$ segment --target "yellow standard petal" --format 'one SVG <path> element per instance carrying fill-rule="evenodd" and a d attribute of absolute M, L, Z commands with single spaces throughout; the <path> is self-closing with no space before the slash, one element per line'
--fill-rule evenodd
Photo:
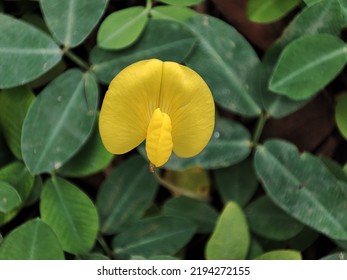
<path fill-rule="evenodd" d="M 172 124 L 172 132 L 173 150 L 178 157 L 191 157 L 200 153 L 210 140 L 214 128 L 215 120 L 215 108 L 213 98 L 210 89 L 204 81 L 196 72 L 189 68 L 173 62 L 163 62 L 163 71 L 161 85 L 161 91 L 159 105 L 161 111 L 166 113 L 170 116 Z"/>
<path fill-rule="evenodd" d="M 108 151 L 114 154 L 123 154 L 138 146 L 145 138 L 147 134 L 147 129 L 153 112 L 158 106 L 162 72 L 162 61 L 152 59 L 138 62 L 131 65 L 122 70 L 111 82 L 105 96 L 100 113 L 99 124 L 100 135 L 104 145 Z"/>
<path fill-rule="evenodd" d="M 153 114 L 148 127 L 146 141 L 146 151 L 149 161 L 157 167 L 164 165 L 168 160 L 172 152 L 173 145 L 171 133 L 172 129 L 170 117 L 165 113 L 161 112 L 160 108 L 157 108 L 153 113 Z"/>

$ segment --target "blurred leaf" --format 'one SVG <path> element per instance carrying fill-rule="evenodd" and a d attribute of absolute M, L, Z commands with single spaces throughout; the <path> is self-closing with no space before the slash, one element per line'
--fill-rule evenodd
<path fill-rule="evenodd" d="M 309 227 L 305 226 L 301 232 L 286 242 L 289 245 L 285 245 L 286 247 L 303 252 L 307 249 L 319 238 L 320 234 L 316 231 Z"/>
<path fill-rule="evenodd" d="M 76 256 L 76 259 L 79 260 L 110 260 L 107 256 L 97 253 L 88 253 L 90 254 L 85 254 Z"/>
<path fill-rule="evenodd" d="M 273 203 L 268 196 L 262 196 L 251 203 L 245 210 L 245 214 L 247 218 L 250 229 L 261 236 L 271 239 L 276 240 L 287 240 L 297 235 L 303 228 L 305 226 L 287 214 Z"/>
<path fill-rule="evenodd" d="M 24 119 L 29 108 L 35 97 L 31 91 L 24 87 L 19 87 L 6 90 L 0 91 L 0 124 L 2 128 L 4 136 L 10 149 L 17 159 L 22 159 L 21 150 L 21 141 L 22 127 Z"/>
<path fill-rule="evenodd" d="M 338 4 L 339 2 L 341 9 L 342 14 L 343 12 L 344 23 L 344 27 L 346 27 L 347 25 L 347 0 L 338 0 Z"/>
<path fill-rule="evenodd" d="M 96 238 L 98 230 L 98 216 L 96 208 L 86 194 L 85 194 L 75 186 L 63 179 L 56 177 L 52 177 L 46 181 L 41 195 L 40 210 L 42 220 L 48 224 L 55 232 L 64 250 L 70 253 L 77 254 L 87 253 L 92 247 Z"/>
<path fill-rule="evenodd" d="M 327 157 L 321 156 L 319 157 L 321 161 L 332 174 L 339 180 L 347 182 L 347 175 L 344 171 L 342 167 L 337 162 Z"/>
<path fill-rule="evenodd" d="M 347 252 L 336 252 L 338 253 L 331 254 L 326 256 L 320 259 L 323 260 L 347 260 Z"/>
<path fill-rule="evenodd" d="M 182 171 L 167 170 L 164 174 L 164 182 L 168 182 L 168 185 L 172 186 L 172 190 L 174 195 L 181 195 L 181 194 L 195 198 L 209 199 L 210 193 L 210 184 L 211 186 L 209 175 L 207 171 L 199 167 L 192 167 Z"/>
<path fill-rule="evenodd" d="M 104 146 L 101 140 L 98 127 L 98 122 L 95 122 L 93 130 L 91 135 L 87 141 L 75 155 L 70 159 L 59 169 L 56 171 L 60 174 L 71 177 L 82 177 L 94 174 L 106 168 L 110 163 L 114 156 L 107 151 Z"/>
<path fill-rule="evenodd" d="M 323 2 L 323 0 L 304 0 L 305 3 L 310 6 L 318 2 Z M 327 0 L 330 1 L 331 3 L 331 0 Z"/>
<path fill-rule="evenodd" d="M 340 95 L 337 101 L 335 113 L 335 117 L 337 126 L 340 132 L 346 140 L 347 138 L 347 94 Z"/>
<path fill-rule="evenodd" d="M 92 50 L 90 59 L 92 64 L 93 64 L 91 68 L 101 82 L 108 84 L 122 69 L 131 64 L 140 60 L 152 58 L 157 58 L 166 61 L 175 61 L 180 62 L 190 53 L 197 40 L 188 28 L 181 23 L 164 20 L 150 20 L 138 42 L 125 50 L 117 51 L 107 51 L 99 48 L 95 48 Z M 161 36 L 157 37 L 159 33 Z"/>
<path fill-rule="evenodd" d="M 50 32 L 44 20 L 40 15 L 33 13 L 25 13 L 21 18 L 21 20 L 30 24 L 42 31 L 48 35 L 50 35 Z"/>
<path fill-rule="evenodd" d="M 161 2 L 172 5 L 176 5 L 189 6 L 195 5 L 201 2 L 203 2 L 203 0 L 158 0 Z"/>
<path fill-rule="evenodd" d="M 84 74 L 76 69 L 72 69 L 65 72 L 49 84 L 37 97 L 33 103 L 24 121 L 22 133 L 22 153 L 24 161 L 31 172 L 35 174 L 53 171 L 60 168 L 66 161 L 72 157 L 88 138 L 92 130 L 96 114 L 96 109 L 98 102 L 98 91 L 96 82 L 91 74 Z"/>
<path fill-rule="evenodd" d="M 29 195 L 32 189 L 34 181 L 34 177 L 32 176 L 24 165 L 24 164 L 18 161 L 7 165 L 4 167 L 0 169 L 0 180 L 6 182 L 16 189 L 16 190 L 20 196 L 23 202 L 25 202 Z"/>
<path fill-rule="evenodd" d="M 177 258 L 170 256 L 166 256 L 160 255 L 162 256 L 158 256 L 150 257 L 149 260 L 177 260 Z"/>
<path fill-rule="evenodd" d="M 247 11 L 249 19 L 252 21 L 260 23 L 267 23 L 278 20 L 287 14 L 301 2 L 301 0 L 284 0 L 286 1 L 280 0 L 249 0 L 247 3 Z"/>
<path fill-rule="evenodd" d="M 3 181 L 0 181 L 0 212 L 5 213 L 5 214 L 13 210 L 21 204 L 21 198 L 15 188 Z"/>
<path fill-rule="evenodd" d="M 198 166 L 205 169 L 214 169 L 226 167 L 237 163 L 245 159 L 251 151 L 251 144 L 250 135 L 247 129 L 237 122 L 227 119 L 217 119 L 214 131 L 210 141 L 203 151 L 196 156 L 189 158 L 179 158 L 173 153 L 164 167 L 168 169 L 181 171 L 191 167 Z M 144 145 L 138 148 L 141 154 L 146 157 Z"/>
<path fill-rule="evenodd" d="M 247 222 L 242 209 L 234 202 L 230 201 L 225 207 L 218 220 L 216 227 L 205 248 L 206 259 L 211 260 L 242 260 L 246 258 L 250 243 L 250 237 Z"/>
<path fill-rule="evenodd" d="M 218 212 L 207 203 L 202 201 L 182 196 L 180 197 L 172 198 L 165 203 L 163 207 L 163 211 L 164 215 L 172 216 L 180 218 L 185 218 L 190 220 L 196 224 L 198 233 L 208 233 L 212 232 L 216 224 L 218 217 Z"/>
<path fill-rule="evenodd" d="M 148 165 L 141 157 L 137 156 L 131 158 L 118 166 L 111 172 L 103 183 L 97 197 L 96 203 L 100 217 L 101 231 L 107 234 L 112 234 L 118 232 L 123 226 L 131 224 L 135 222 L 141 218 L 145 211 L 153 201 L 157 190 L 157 184 L 152 174 L 150 173 Z"/>
<path fill-rule="evenodd" d="M 61 60 L 62 52 L 52 39 L 46 34 L 32 26 L 26 23 L 4 14 L 0 14 L 0 59 L 1 63 L 0 72 L 0 88 L 9 88 L 22 85 L 38 77 L 49 70 Z"/>
<path fill-rule="evenodd" d="M 258 260 L 301 260 L 302 258 L 301 253 L 297 251 L 293 250 L 276 250 L 268 252 L 267 252 L 262 255 L 254 259 Z"/>
<path fill-rule="evenodd" d="M 136 6 L 128 8 L 113 13 L 108 15 L 101 25 L 98 32 L 97 37 L 98 47 L 106 49 L 119 49 L 124 48 L 134 43 L 138 38 L 141 34 L 146 25 L 148 18 L 148 9 L 140 6 Z"/>
<path fill-rule="evenodd" d="M 249 201 L 254 194 L 257 188 L 258 183 L 257 178 L 254 171 L 253 164 L 251 160 L 245 160 L 236 165 L 221 169 L 214 170 L 214 176 L 217 189 L 225 205 L 228 201 L 232 200 L 236 202 L 241 206 L 245 206 Z"/>
<path fill-rule="evenodd" d="M 83 42 L 98 22 L 107 6 L 108 0 L 89 1 L 81 0 L 59 0 L 59 2 L 52 0 L 40 0 L 41 9 L 48 27 L 56 38 L 67 47 L 74 47 Z"/>
<path fill-rule="evenodd" d="M 0 260 L 64 260 L 64 254 L 57 238 L 52 229 L 45 223 L 39 219 L 35 219 L 27 222 L 21 225 L 8 234 L 0 245 Z"/>
<path fill-rule="evenodd" d="M 326 33 L 338 36 L 341 32 L 342 20 L 341 10 L 337 1 L 329 1 L 324 1 L 303 9 L 289 24 L 282 35 L 272 47 L 265 53 L 263 61 L 263 66 L 259 71 L 263 107 L 268 114 L 276 118 L 280 118 L 288 115 L 304 106 L 309 100 L 292 100 L 285 96 L 273 93 L 268 88 L 268 83 L 273 71 L 273 69 L 283 49 L 291 42 L 298 38 L 312 34 Z M 327 22 L 330 24 L 322 24 L 322 22 Z"/>
<path fill-rule="evenodd" d="M 188 220 L 165 216 L 163 217 L 158 217 L 148 218 L 137 222 L 129 226 L 122 232 L 113 239 L 112 246 L 117 258 L 128 258 L 133 255 L 147 258 L 162 255 L 173 255 L 188 243 L 196 231 L 196 226 Z"/>
<path fill-rule="evenodd" d="M 179 6 L 175 6 L 165 5 L 163 6 L 155 6 L 155 7 L 151 9 L 151 14 L 152 18 L 156 20 L 158 19 L 175 20 L 179 21 L 184 22 L 196 15 L 198 14 L 196 11 L 190 8 Z"/>
<path fill-rule="evenodd" d="M 269 140 L 262 146 L 258 146 L 255 156 L 255 168 L 258 175 L 261 180 L 266 191 L 273 201 L 290 215 L 313 228 L 334 239 L 347 239 L 347 221 L 345 218 L 347 214 L 346 204 L 347 192 L 347 184 L 337 180 L 326 168 L 318 158 L 308 153 L 304 153 L 300 155 L 296 147 L 289 143 L 279 140 Z"/>
<path fill-rule="evenodd" d="M 253 238 L 251 241 L 248 253 L 246 258 L 247 260 L 251 260 L 264 253 L 264 251 L 260 244 Z"/>
<path fill-rule="evenodd" d="M 7 144 L 2 133 L 1 128 L 1 124 L 0 127 L 0 168 L 7 164 L 8 164 L 13 160 L 13 156 L 9 149 Z M 1 96 L 1 92 L 0 94 Z M 1 116 L 1 112 L 0 114 Z"/>
<path fill-rule="evenodd" d="M 257 102 L 258 82 L 255 76 L 254 70 L 259 62 L 257 55 L 245 38 L 232 27 L 228 24 L 218 19 L 208 16 L 199 15 L 188 21 L 187 24 L 198 38 L 199 43 L 196 49 L 186 60 L 187 65 L 199 73 L 205 80 L 213 93 L 216 102 L 222 107 L 236 113 L 247 116 L 256 116 L 260 114 L 261 110 Z"/>
<path fill-rule="evenodd" d="M 29 206 L 35 203 L 39 200 L 41 193 L 43 185 L 43 184 L 42 180 L 40 176 L 35 176 L 33 185 L 30 193 L 28 197 L 25 202 L 25 206 Z"/>
<path fill-rule="evenodd" d="M 323 34 L 305 36 L 290 43 L 284 50 L 279 59 L 269 84 L 271 90 L 278 93 L 297 100 L 306 99 L 312 96 L 334 79 L 344 66 L 347 61 L 346 48 L 345 43 L 338 38 L 331 35 Z"/>

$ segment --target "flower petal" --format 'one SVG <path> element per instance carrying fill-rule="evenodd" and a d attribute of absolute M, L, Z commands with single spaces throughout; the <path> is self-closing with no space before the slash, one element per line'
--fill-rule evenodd
<path fill-rule="evenodd" d="M 166 114 L 161 112 L 160 108 L 157 108 L 154 112 L 149 124 L 147 132 L 146 143 L 146 151 L 149 161 L 157 167 L 164 165 L 168 160 L 172 152 L 173 145 L 171 132 L 172 130 L 171 121 L 170 117 Z"/>
<path fill-rule="evenodd" d="M 173 150 L 178 157 L 190 157 L 199 153 L 208 143 L 214 129 L 215 115 L 215 108 L 213 98 L 210 90 L 204 81 L 196 72 L 189 68 L 173 62 L 164 62 L 159 106 L 161 110 L 170 116 L 172 124 L 172 128 Z"/>
<path fill-rule="evenodd" d="M 99 127 L 101 138 L 107 150 L 114 154 L 122 154 L 127 152 L 139 145 L 146 137 L 148 125 L 153 112 L 158 106 L 161 83 L 162 69 L 163 61 L 154 59 L 137 62 L 131 65 L 122 70 L 111 82 L 105 96 L 100 113 L 99 123 Z"/>

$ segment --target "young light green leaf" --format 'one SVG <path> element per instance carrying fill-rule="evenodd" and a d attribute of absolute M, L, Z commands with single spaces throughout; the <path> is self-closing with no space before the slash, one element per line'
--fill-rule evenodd
<path fill-rule="evenodd" d="M 110 49 L 121 49 L 126 47 L 134 43 L 138 38 L 142 32 L 145 27 L 148 20 L 148 11 L 146 8 L 139 6 L 135 6 L 118 11 L 111 14 L 103 21 L 99 29 L 97 36 L 97 40 L 99 48 Z"/>
<path fill-rule="evenodd" d="M 21 150 L 21 141 L 22 127 L 24 119 L 28 109 L 35 97 L 31 91 L 24 87 L 20 87 L 11 89 L 0 91 L 0 125 L 2 129 L 3 134 L 10 149 L 17 159 L 22 159 Z"/>
<path fill-rule="evenodd" d="M 347 138 L 347 94 L 340 95 L 337 101 L 335 113 L 335 117 L 337 126 L 340 132 L 344 137 L 346 140 Z"/>
<path fill-rule="evenodd" d="M 247 204 L 255 192 L 257 188 L 258 182 L 254 170 L 253 165 L 251 160 L 246 160 L 236 165 L 221 169 L 214 170 L 214 176 L 217 190 L 222 199 L 225 204 L 232 200 L 236 202 L 241 206 L 243 206 Z"/>
<path fill-rule="evenodd" d="M 148 24 L 138 42 L 130 47 L 120 51 L 107 51 L 99 48 L 95 48 L 92 50 L 90 59 L 92 64 L 93 64 L 91 68 L 101 82 L 107 84 L 125 67 L 137 61 L 152 58 L 154 57 L 164 61 L 174 61 L 181 62 L 190 52 L 193 48 L 197 40 L 190 30 L 182 23 L 164 20 L 149 20 Z M 157 35 L 161 33 L 161 37 Z"/>
<path fill-rule="evenodd" d="M 150 205 L 152 203 L 157 190 L 157 184 L 153 176 L 149 171 L 149 166 L 139 155 L 126 161 L 115 168 L 109 175 L 102 185 L 97 197 L 97 202 L 96 202 L 100 217 L 101 229 L 102 232 L 108 234 L 112 234 L 120 231 L 123 226 L 133 223 L 140 219 L 144 212 Z"/>
<path fill-rule="evenodd" d="M 218 220 L 216 227 L 205 248 L 205 254 L 207 259 L 212 260 L 241 260 L 246 258 L 250 243 L 250 237 L 247 222 L 242 209 L 234 202 L 230 201 L 225 207 L 221 215 Z"/>
<path fill-rule="evenodd" d="M 247 129 L 240 124 L 234 121 L 225 119 L 217 119 L 214 131 L 211 140 L 202 152 L 196 156 L 186 159 L 177 157 L 175 154 L 172 154 L 169 160 L 164 167 L 173 170 L 184 170 L 195 166 L 199 166 L 205 169 L 216 169 L 226 167 L 237 163 L 247 158 L 251 150 L 250 134 Z M 144 146 L 140 146 L 139 150 L 142 155 L 146 157 Z"/>
<path fill-rule="evenodd" d="M 0 212 L 4 213 L 5 214 L 13 210 L 21 204 L 21 198 L 15 188 L 3 181 L 0 181 Z"/>
<path fill-rule="evenodd" d="M 50 30 L 57 39 L 67 47 L 74 47 L 83 42 L 98 22 L 107 6 L 108 0 L 89 1 L 81 0 L 59 0 L 59 4 L 54 0 L 40 0 L 41 9 L 43 13 L 45 21 Z"/>
<path fill-rule="evenodd" d="M 198 233 L 208 233 L 212 232 L 215 226 L 216 222 L 218 218 L 218 212 L 207 203 L 199 200 L 194 199 L 187 197 L 181 196 L 170 199 L 166 202 L 163 207 L 163 211 L 164 215 L 177 217 L 180 218 L 185 218 L 190 220 L 196 224 Z"/>
<path fill-rule="evenodd" d="M 203 1 L 204 0 L 158 0 L 161 2 L 172 5 L 176 5 L 189 6 L 195 5 Z"/>
<path fill-rule="evenodd" d="M 55 232 L 64 250 L 70 253 L 77 254 L 87 253 L 92 247 L 96 238 L 98 230 L 98 216 L 96 208 L 86 194 L 85 194 L 75 186 L 63 179 L 56 177 L 52 177 L 46 181 L 41 195 L 40 210 L 42 220 L 48 224 Z"/>
<path fill-rule="evenodd" d="M 325 166 L 318 158 L 307 153 L 300 155 L 297 149 L 292 144 L 279 140 L 269 140 L 263 146 L 259 146 L 255 155 L 255 166 L 258 176 L 261 180 L 265 189 L 272 200 L 274 202 L 290 215 L 311 227 L 334 239 L 347 239 L 347 222 L 345 218 L 347 211 L 345 204 L 347 196 L 347 184 L 337 179 Z"/>
<path fill-rule="evenodd" d="M 0 13 L 0 59 L 1 63 L 0 72 L 0 88 L 10 88 L 24 84 L 38 77 L 46 72 L 59 62 L 62 56 L 62 52 L 52 39 L 47 35 L 41 31 L 30 25 L 7 15 Z"/>
<path fill-rule="evenodd" d="M 27 222 L 21 225 L 8 234 L 0 245 L 0 260 L 64 260 L 64 254 L 60 244 L 53 230 L 45 223 L 39 219 L 35 219 Z"/>
<path fill-rule="evenodd" d="M 192 9 L 187 7 L 177 6 L 163 5 L 165 6 L 156 6 L 152 8 L 150 12 L 153 19 L 158 20 L 156 19 L 176 20 L 181 22 L 185 22 L 186 21 L 194 16 L 199 15 L 196 11 Z"/>
<path fill-rule="evenodd" d="M 24 161 L 31 173 L 36 174 L 53 171 L 60 168 L 66 161 L 72 157 L 85 142 L 91 133 L 96 115 L 96 109 L 98 102 L 98 94 L 96 81 L 92 79 L 90 74 L 84 74 L 75 68 L 65 72 L 48 85 L 38 96 L 33 103 L 24 121 L 22 133 L 22 153 Z"/>
<path fill-rule="evenodd" d="M 245 214 L 247 218 L 249 226 L 251 230 L 259 235 L 269 239 L 276 240 L 287 240 L 295 236 L 303 229 L 304 225 L 293 218 L 286 213 L 272 202 L 268 196 L 262 196 L 251 203 L 245 210 Z"/>
<path fill-rule="evenodd" d="M 288 13 L 302 1 L 300 0 L 285 0 L 287 1 L 279 0 L 249 0 L 247 3 L 247 11 L 249 19 L 252 21 L 260 23 L 267 23 L 278 20 L 284 16 Z"/>
<path fill-rule="evenodd" d="M 128 258 L 132 256 L 138 256 L 147 258 L 162 255 L 173 255 L 188 243 L 196 231 L 196 226 L 190 221 L 173 217 L 160 216 L 158 217 L 148 218 L 135 223 L 128 227 L 113 239 L 112 246 L 117 257 L 120 258 Z"/>
<path fill-rule="evenodd" d="M 212 17 L 200 15 L 190 19 L 187 24 L 199 39 L 199 43 L 193 54 L 186 59 L 186 64 L 199 73 L 205 80 L 210 87 L 216 102 L 222 107 L 236 113 L 247 116 L 255 116 L 260 114 L 261 110 L 257 100 L 257 93 L 258 83 L 254 74 L 254 70 L 259 62 L 257 55 L 249 43 L 232 27 L 221 20 Z"/>
<path fill-rule="evenodd" d="M 344 66 L 347 61 L 347 50 L 344 42 L 338 38 L 327 34 L 318 34 L 303 37 L 294 41 L 287 46 L 281 55 L 275 69 L 269 84 L 270 90 L 289 97 L 296 100 L 306 99 L 312 96 L 334 79 Z"/>
<path fill-rule="evenodd" d="M 100 171 L 106 168 L 110 163 L 114 156 L 107 151 L 104 146 L 101 140 L 98 127 L 98 122 L 95 122 L 93 131 L 91 135 L 87 141 L 75 155 L 64 164 L 61 168 L 57 170 L 58 173 L 69 177 L 82 177 L 91 175 Z"/>
<path fill-rule="evenodd" d="M 256 260 L 301 260 L 302 258 L 301 253 L 297 251 L 293 250 L 275 250 L 273 251 L 267 252 L 256 258 Z"/>

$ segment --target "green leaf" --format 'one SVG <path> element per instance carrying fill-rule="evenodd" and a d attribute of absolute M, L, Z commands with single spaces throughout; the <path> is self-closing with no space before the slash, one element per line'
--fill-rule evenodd
<path fill-rule="evenodd" d="M 35 97 L 31 91 L 24 87 L 20 87 L 11 89 L 0 91 L 0 123 L 3 133 L 3 134 L 10 149 L 17 159 L 22 159 L 21 150 L 21 138 L 23 121 L 30 106 Z"/>
<path fill-rule="evenodd" d="M 108 84 L 123 68 L 137 61 L 152 58 L 157 58 L 166 61 L 175 61 L 180 62 L 189 54 L 196 42 L 196 38 L 186 26 L 181 23 L 164 20 L 149 20 L 148 24 L 138 42 L 127 49 L 115 52 L 116 51 L 107 51 L 99 48 L 95 48 L 92 50 L 90 59 L 92 64 L 93 64 L 91 68 L 101 82 Z M 161 37 L 157 35 L 161 33 Z"/>
<path fill-rule="evenodd" d="M 274 240 L 287 240 L 295 236 L 300 233 L 304 226 L 304 225 L 299 222 L 290 216 L 272 202 L 268 196 L 262 196 L 251 203 L 245 210 L 245 214 L 247 218 L 250 229 L 254 232 L 266 238 Z"/>
<path fill-rule="evenodd" d="M 253 238 L 251 241 L 248 253 L 246 258 L 247 260 L 251 260 L 260 255 L 264 253 L 264 251 L 260 244 Z"/>
<path fill-rule="evenodd" d="M 117 258 L 129 258 L 129 256 L 141 256 L 147 258 L 162 255 L 173 255 L 186 245 L 190 241 L 196 230 L 196 226 L 191 222 L 187 220 L 172 217 L 160 216 L 158 217 L 148 218 L 137 222 L 128 227 L 113 239 L 112 245 Z"/>
<path fill-rule="evenodd" d="M 318 156 L 321 161 L 326 167 L 336 178 L 337 179 L 342 181 L 347 182 L 347 175 L 342 166 L 338 163 L 332 159 L 327 157 L 322 156 Z"/>
<path fill-rule="evenodd" d="M 300 0 L 284 0 L 286 1 L 280 0 L 249 0 L 247 4 L 247 11 L 249 19 L 252 21 L 260 23 L 267 23 L 278 20 L 284 16 L 288 13 L 302 1 Z"/>
<path fill-rule="evenodd" d="M 162 256 L 158 256 L 150 257 L 149 260 L 178 260 L 177 258 L 170 256 L 166 256 L 160 255 Z"/>
<path fill-rule="evenodd" d="M 312 96 L 334 79 L 344 66 L 347 60 L 345 43 L 337 37 L 325 34 L 311 35 L 305 36 L 294 41 L 287 46 L 281 55 L 275 69 L 269 84 L 270 90 L 289 97 L 296 100 L 306 99 Z"/>
<path fill-rule="evenodd" d="M 14 18 L 4 14 L 0 14 L 0 59 L 1 63 L 0 72 L 0 88 L 9 88 L 22 85 L 38 77 L 46 72 L 59 62 L 62 56 L 62 52 L 52 39 L 49 36 L 32 26 Z"/>
<path fill-rule="evenodd" d="M 347 25 L 347 0 L 338 0 L 338 2 L 340 5 L 341 11 L 343 15 L 344 24 L 343 25 L 345 28 Z"/>
<path fill-rule="evenodd" d="M 318 158 L 306 153 L 300 155 L 296 147 L 289 143 L 279 140 L 269 140 L 262 146 L 258 146 L 255 156 L 255 168 L 258 175 L 262 182 L 264 187 L 268 194 L 275 203 L 290 215 L 301 221 L 301 222 L 334 239 L 347 239 L 347 222 L 345 218 L 347 214 L 347 210 L 345 206 L 347 195 L 347 184 L 340 181 L 330 172 Z"/>
<path fill-rule="evenodd" d="M 124 48 L 134 43 L 138 39 L 142 32 L 145 27 L 148 20 L 148 9 L 140 6 L 135 6 L 118 11 L 111 14 L 103 21 L 99 29 L 97 36 L 97 40 L 99 48 L 110 49 L 119 49 Z"/>
<path fill-rule="evenodd" d="M 218 212 L 207 203 L 199 200 L 193 199 L 188 197 L 180 196 L 169 200 L 165 203 L 163 207 L 163 211 L 164 215 L 177 217 L 180 218 L 185 218 L 190 220 L 196 224 L 198 233 L 208 233 L 212 232 L 216 224 L 218 217 Z"/>
<path fill-rule="evenodd" d="M 0 245 L 0 259 L 3 260 L 64 260 L 64 254 L 57 238 L 52 229 L 45 223 L 39 219 L 35 219 L 27 222 L 16 228 L 6 236 L 4 240 Z"/>
<path fill-rule="evenodd" d="M 200 42 L 193 53 L 186 60 L 187 65 L 199 73 L 205 80 L 210 87 L 213 93 L 215 101 L 222 107 L 236 113 L 247 116 L 256 116 L 260 114 L 261 110 L 257 101 L 258 83 L 253 71 L 259 63 L 259 59 L 250 44 L 234 28 L 222 21 L 212 17 L 200 15 L 193 18 L 186 23 L 198 38 Z"/>
<path fill-rule="evenodd" d="M 104 146 L 101 140 L 98 127 L 98 122 L 95 122 L 93 131 L 87 142 L 82 146 L 80 150 L 59 169 L 56 171 L 60 174 L 71 177 L 82 177 L 91 175 L 100 171 L 106 168 L 110 163 L 114 156 L 107 151 Z"/>
<path fill-rule="evenodd" d="M 228 201 L 232 200 L 236 202 L 241 206 L 246 205 L 254 194 L 257 188 L 258 183 L 257 178 L 254 171 L 253 164 L 251 160 L 247 160 L 235 165 L 226 168 L 220 169 L 214 171 L 214 176 L 217 189 L 225 205 Z"/>
<path fill-rule="evenodd" d="M 323 260 L 347 260 L 347 252 L 336 252 L 338 253 L 331 254 L 326 256 L 320 259 Z"/>
<path fill-rule="evenodd" d="M 53 177 L 46 181 L 41 195 L 40 210 L 42 220 L 48 224 L 55 232 L 64 250 L 70 253 L 77 254 L 87 253 L 92 247 L 96 238 L 98 230 L 98 216 L 96 208 L 86 194 L 67 181 L 58 177 Z"/>
<path fill-rule="evenodd" d="M 35 176 L 33 185 L 30 193 L 28 197 L 25 202 L 25 206 L 30 206 L 37 202 L 39 199 L 42 191 L 43 185 L 42 179 L 41 176 Z"/>
<path fill-rule="evenodd" d="M 0 169 L 0 180 L 6 182 L 16 189 L 16 190 L 20 196 L 23 202 L 27 199 L 32 189 L 34 181 L 34 177 L 30 174 L 28 170 L 24 165 L 24 164 L 18 161 L 19 162 L 15 162 L 11 163 Z"/>
<path fill-rule="evenodd" d="M 88 253 L 90 254 L 85 254 L 76 256 L 76 259 L 79 260 L 111 260 L 108 257 L 99 253 Z"/>
<path fill-rule="evenodd" d="M 65 72 L 48 85 L 37 97 L 30 108 L 24 122 L 22 133 L 22 153 L 24 161 L 32 174 L 37 174 L 45 172 L 52 172 L 60 167 L 77 152 L 90 135 L 96 115 L 96 109 L 98 102 L 98 93 L 96 81 L 91 74 L 83 74 L 80 70 L 72 69 Z"/>
<path fill-rule="evenodd" d="M 152 173 L 150 173 L 148 164 L 139 156 L 131 158 L 118 166 L 111 172 L 103 183 L 98 194 L 96 202 L 100 217 L 101 231 L 107 234 L 112 234 L 118 232 L 124 226 L 135 222 L 141 218 L 146 210 L 152 203 L 157 190 L 157 184 Z"/>
<path fill-rule="evenodd" d="M 347 139 L 347 94 L 340 95 L 337 101 L 335 113 L 335 118 L 338 129 L 345 139 Z"/>
<path fill-rule="evenodd" d="M 168 161 L 163 167 L 172 170 L 184 170 L 196 166 L 206 169 L 216 169 L 226 167 L 240 162 L 246 158 L 251 151 L 251 144 L 250 135 L 247 129 L 240 124 L 234 121 L 225 119 L 217 119 L 214 131 L 211 140 L 202 152 L 196 156 L 189 158 L 179 158 L 173 153 Z M 139 147 L 139 150 L 142 155 L 147 158 L 145 151 L 144 145 Z"/>
<path fill-rule="evenodd" d="M 190 8 L 179 6 L 173 6 L 166 5 L 162 6 L 157 6 L 151 9 L 151 14 L 152 18 L 156 20 L 158 19 L 175 20 L 179 21 L 184 22 L 196 15 L 198 14 L 196 11 Z"/>
<path fill-rule="evenodd" d="M 268 252 L 267 252 L 262 255 L 257 257 L 256 260 L 301 260 L 302 258 L 301 253 L 297 251 L 293 250 L 276 250 Z"/>
<path fill-rule="evenodd" d="M 205 255 L 208 260 L 241 260 L 246 258 L 250 243 L 250 237 L 246 219 L 242 210 L 235 202 L 230 201 L 225 207 L 221 215 L 218 220 L 216 227 L 205 248 Z"/>
<path fill-rule="evenodd" d="M 323 2 L 323 0 L 305 0 L 303 1 L 307 4 L 306 5 L 310 6 L 314 4 L 319 2 Z"/>
<path fill-rule="evenodd" d="M 189 6 L 195 5 L 201 2 L 203 2 L 203 0 L 158 0 L 161 2 L 172 5 L 176 5 Z"/>
<path fill-rule="evenodd" d="M 319 3 L 305 8 L 289 24 L 282 35 L 270 49 L 270 50 L 266 52 L 263 61 L 263 67 L 259 71 L 260 81 L 261 87 L 260 85 L 263 107 L 267 113 L 273 117 L 280 118 L 286 116 L 299 109 L 310 100 L 293 100 L 285 96 L 276 94 L 268 89 L 268 83 L 273 71 L 274 66 L 277 62 L 280 55 L 283 50 L 288 44 L 296 39 L 306 35 L 324 33 L 339 36 L 341 31 L 342 21 L 341 9 L 337 1 L 322 1 Z M 327 22 L 330 24 L 320 24 L 323 22 Z"/>
<path fill-rule="evenodd" d="M 59 0 L 59 4 L 54 0 L 40 0 L 41 9 L 46 23 L 55 38 L 67 47 L 74 47 L 83 42 L 98 22 L 107 6 L 108 0 L 89 1 L 81 0 Z"/>
<path fill-rule="evenodd" d="M 15 188 L 3 181 L 0 181 L 0 212 L 5 213 L 5 214 L 13 210 L 21 204 L 21 198 Z"/>

